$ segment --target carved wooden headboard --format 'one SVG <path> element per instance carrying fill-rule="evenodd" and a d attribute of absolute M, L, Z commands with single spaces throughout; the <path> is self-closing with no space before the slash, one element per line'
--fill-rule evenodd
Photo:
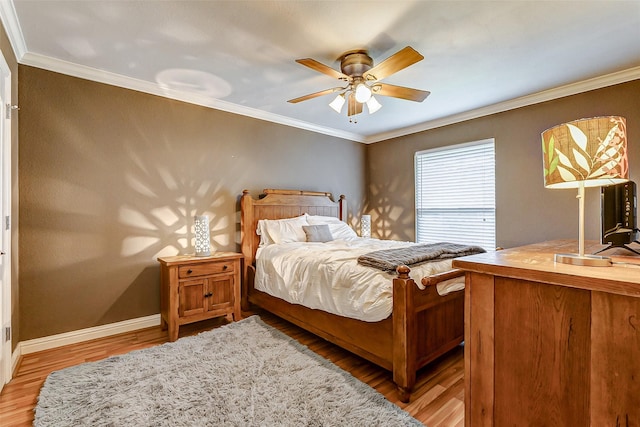
<path fill-rule="evenodd" d="M 345 221 L 347 212 L 345 196 L 341 195 L 338 202 L 333 202 L 331 193 L 293 190 L 264 189 L 262 197 L 255 199 L 251 197 L 248 190 L 244 190 L 241 200 L 241 245 L 244 258 L 245 266 L 252 266 L 255 261 L 255 255 L 261 238 L 256 233 L 257 224 L 259 219 L 280 219 L 296 217 L 306 213 L 313 215 L 333 216 Z"/>

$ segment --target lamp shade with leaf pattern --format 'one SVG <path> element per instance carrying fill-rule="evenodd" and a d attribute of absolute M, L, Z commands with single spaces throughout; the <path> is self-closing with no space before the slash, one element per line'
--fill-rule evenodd
<path fill-rule="evenodd" d="M 626 182 L 628 178 L 628 171 L 626 127 L 626 121 L 624 117 L 611 116 L 577 120 L 556 126 L 543 132 L 542 137 L 545 187 L 550 188 L 578 188 L 581 181 L 585 187 L 602 186 Z"/>
<path fill-rule="evenodd" d="M 584 254 L 584 188 L 604 186 L 626 182 L 629 177 L 627 152 L 626 119 L 618 116 L 607 116 L 577 120 L 559 125 L 542 132 L 542 144 L 545 187 L 555 189 L 578 188 L 579 210 L 579 255 L 556 255 L 556 261 L 579 265 L 611 265 L 607 258 Z"/>

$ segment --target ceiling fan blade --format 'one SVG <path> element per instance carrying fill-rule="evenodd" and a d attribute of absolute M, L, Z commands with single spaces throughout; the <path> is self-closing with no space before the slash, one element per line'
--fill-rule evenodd
<path fill-rule="evenodd" d="M 417 102 L 421 102 L 429 96 L 431 92 L 421 90 L 387 84 L 381 83 L 376 83 L 372 88 L 372 92 L 377 95 L 393 97 Z"/>
<path fill-rule="evenodd" d="M 380 80 L 405 68 L 425 58 L 422 55 L 409 46 L 404 48 L 378 64 L 363 74 L 363 77 L 367 80 Z"/>
<path fill-rule="evenodd" d="M 323 73 L 337 79 L 348 81 L 349 77 L 341 72 L 336 70 L 317 61 L 313 59 L 309 58 L 299 59 L 295 61 L 310 68 L 321 73 Z"/>
<path fill-rule="evenodd" d="M 339 87 L 333 87 L 335 88 L 328 89 L 314 93 L 309 94 L 296 98 L 287 101 L 287 102 L 292 103 L 296 103 L 315 98 L 321 96 L 329 94 L 343 90 L 345 88 Z"/>
<path fill-rule="evenodd" d="M 351 116 L 359 114 L 363 111 L 363 104 L 356 101 L 355 96 L 355 94 L 351 93 L 348 97 L 348 116 Z"/>

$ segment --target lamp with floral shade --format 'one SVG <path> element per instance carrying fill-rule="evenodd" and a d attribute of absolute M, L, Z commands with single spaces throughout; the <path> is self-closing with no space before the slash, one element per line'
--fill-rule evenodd
<path fill-rule="evenodd" d="M 554 261 L 574 265 L 597 266 L 611 266 L 611 258 L 584 253 L 584 204 L 586 187 L 598 187 L 627 182 L 629 177 L 627 151 L 626 119 L 618 116 L 607 116 L 576 120 L 553 127 L 542 133 L 542 144 L 545 188 L 556 189 L 577 188 L 579 204 L 579 225 L 578 254 L 555 254 Z"/>

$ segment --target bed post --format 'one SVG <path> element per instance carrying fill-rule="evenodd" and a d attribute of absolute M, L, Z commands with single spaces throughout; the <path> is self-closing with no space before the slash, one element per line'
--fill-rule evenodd
<path fill-rule="evenodd" d="M 254 280 L 254 256 L 255 252 L 253 235 L 255 232 L 253 225 L 253 200 L 248 190 L 244 189 L 240 202 L 241 208 L 241 246 L 244 257 L 244 270 L 242 275 L 241 308 L 246 311 L 249 309 L 248 293 L 249 289 L 249 280 Z"/>
<path fill-rule="evenodd" d="M 416 287 L 415 283 L 409 276 L 410 268 L 401 264 L 397 269 L 398 276 L 393 281 L 393 311 L 392 315 L 393 331 L 393 379 L 397 386 L 400 400 L 405 403 L 409 402 L 411 393 L 415 384 L 416 376 L 417 338 L 416 319 L 413 301 L 413 292 Z"/>
<path fill-rule="evenodd" d="M 347 218 L 348 214 L 347 209 L 347 205 L 346 196 L 344 195 L 340 195 L 339 200 L 339 217 L 343 222 L 347 222 Z"/>

